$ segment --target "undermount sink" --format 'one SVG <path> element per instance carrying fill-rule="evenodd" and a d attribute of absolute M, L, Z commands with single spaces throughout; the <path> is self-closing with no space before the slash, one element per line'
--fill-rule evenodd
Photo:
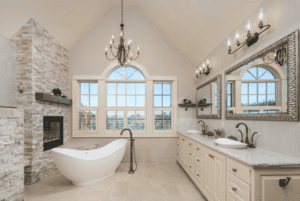
<path fill-rule="evenodd" d="M 201 131 L 193 130 L 188 130 L 187 133 L 190 134 L 201 134 Z"/>
<path fill-rule="evenodd" d="M 247 147 L 247 144 L 242 142 L 232 140 L 225 138 L 218 138 L 220 139 L 216 139 L 215 142 L 217 144 L 220 146 L 228 148 L 238 149 L 242 149 Z"/>

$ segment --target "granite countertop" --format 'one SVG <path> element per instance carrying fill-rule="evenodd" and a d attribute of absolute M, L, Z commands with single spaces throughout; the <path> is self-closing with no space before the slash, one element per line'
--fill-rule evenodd
<path fill-rule="evenodd" d="M 280 167 L 300 167 L 300 158 L 298 158 L 282 154 L 267 150 L 259 148 L 234 149 L 226 148 L 218 146 L 215 142 L 215 138 L 206 136 L 199 134 L 187 134 L 186 132 L 182 132 L 178 131 L 177 133 L 195 141 L 223 154 L 243 163 L 254 168 Z"/>

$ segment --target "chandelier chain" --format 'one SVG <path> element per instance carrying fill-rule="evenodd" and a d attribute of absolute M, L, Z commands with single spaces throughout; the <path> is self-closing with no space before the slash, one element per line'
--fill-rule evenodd
<path fill-rule="evenodd" d="M 122 18 L 121 24 L 123 24 L 123 0 L 122 1 L 122 10 L 121 14 Z"/>

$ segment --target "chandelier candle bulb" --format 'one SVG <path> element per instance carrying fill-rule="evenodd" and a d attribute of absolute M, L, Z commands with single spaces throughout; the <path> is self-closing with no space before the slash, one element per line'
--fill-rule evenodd
<path fill-rule="evenodd" d="M 207 64 L 209 64 L 209 60 L 207 58 Z"/>
<path fill-rule="evenodd" d="M 263 15 L 262 8 L 261 9 L 261 13 L 260 11 L 259 19 L 262 20 L 263 19 Z"/>

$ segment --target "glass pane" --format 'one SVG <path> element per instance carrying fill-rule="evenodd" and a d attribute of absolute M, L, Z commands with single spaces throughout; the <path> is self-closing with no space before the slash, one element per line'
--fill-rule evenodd
<path fill-rule="evenodd" d="M 126 84 L 124 83 L 117 83 L 117 94 L 126 94 Z"/>
<path fill-rule="evenodd" d="M 145 121 L 143 120 L 137 120 L 136 123 L 136 129 L 140 130 L 144 130 L 145 128 Z"/>
<path fill-rule="evenodd" d="M 135 119 L 136 118 L 135 115 L 135 111 L 128 111 L 127 114 L 127 118 L 130 119 Z"/>
<path fill-rule="evenodd" d="M 90 95 L 90 107 L 97 107 L 98 105 L 98 95 Z"/>
<path fill-rule="evenodd" d="M 270 106 L 276 106 L 276 100 L 275 95 L 267 95 L 267 99 L 269 107 Z"/>
<path fill-rule="evenodd" d="M 110 107 L 116 107 L 116 96 L 114 95 L 108 95 L 107 98 L 107 106 Z"/>
<path fill-rule="evenodd" d="M 244 106 L 248 105 L 248 95 L 242 95 L 242 106 Z"/>
<path fill-rule="evenodd" d="M 144 119 L 145 117 L 145 112 L 143 111 L 136 111 L 136 118 L 139 119 Z"/>
<path fill-rule="evenodd" d="M 133 94 L 134 96 L 135 92 L 135 83 L 127 83 L 127 94 Z"/>
<path fill-rule="evenodd" d="M 96 111 L 90 111 L 90 125 L 89 129 L 92 130 L 96 130 Z"/>
<path fill-rule="evenodd" d="M 135 107 L 135 96 L 127 96 L 127 107 Z"/>
<path fill-rule="evenodd" d="M 80 83 L 81 93 L 82 94 L 89 94 L 89 83 Z"/>
<path fill-rule="evenodd" d="M 271 94 L 276 94 L 276 84 L 274 83 L 267 83 L 267 90 L 268 92 L 266 93 Z"/>
<path fill-rule="evenodd" d="M 161 119 L 162 120 L 163 119 L 162 112 L 160 111 L 155 111 L 155 118 L 156 120 L 160 120 Z"/>
<path fill-rule="evenodd" d="M 127 67 L 127 78 L 129 78 L 136 70 L 136 69 L 131 67 Z"/>
<path fill-rule="evenodd" d="M 232 88 L 231 90 L 232 85 L 233 84 L 229 83 L 227 85 L 227 94 L 231 94 L 232 92 Z"/>
<path fill-rule="evenodd" d="M 257 97 L 258 99 L 257 95 L 249 95 L 249 105 L 253 106 L 251 105 L 257 105 Z"/>
<path fill-rule="evenodd" d="M 263 74 L 260 78 L 260 80 L 271 80 L 275 79 L 275 77 L 268 69 L 265 74 Z"/>
<path fill-rule="evenodd" d="M 161 95 L 162 93 L 162 84 L 160 83 L 154 83 L 154 95 Z"/>
<path fill-rule="evenodd" d="M 265 68 L 259 67 L 258 68 L 258 78 L 260 79 L 261 76 L 265 74 L 267 70 Z"/>
<path fill-rule="evenodd" d="M 128 80 L 145 80 L 144 76 L 138 71 L 135 72 L 135 73 L 128 78 Z"/>
<path fill-rule="evenodd" d="M 123 80 L 124 79 L 121 75 L 121 74 L 116 71 L 113 71 L 108 77 L 107 79 L 112 80 Z"/>
<path fill-rule="evenodd" d="M 116 111 L 107 111 L 107 119 L 114 120 L 112 119 L 116 119 Z"/>
<path fill-rule="evenodd" d="M 117 120 L 116 123 L 116 129 L 120 130 L 124 128 L 124 121 L 122 120 Z"/>
<path fill-rule="evenodd" d="M 117 111 L 117 118 L 118 120 L 123 119 L 124 119 L 124 111 Z"/>
<path fill-rule="evenodd" d="M 217 95 L 215 95 L 215 106 L 217 107 L 218 102 L 217 97 Z"/>
<path fill-rule="evenodd" d="M 171 97 L 169 96 L 163 96 L 163 107 L 171 107 Z"/>
<path fill-rule="evenodd" d="M 242 83 L 242 94 L 248 94 L 248 83 Z"/>
<path fill-rule="evenodd" d="M 253 67 L 249 69 L 248 70 L 248 71 L 250 74 L 251 75 L 256 79 L 259 78 L 257 76 L 258 70 L 257 72 L 257 67 Z"/>
<path fill-rule="evenodd" d="M 98 83 L 90 83 L 90 94 L 98 94 Z"/>
<path fill-rule="evenodd" d="M 260 95 L 259 94 L 258 99 L 259 106 L 267 106 L 267 104 L 266 95 Z"/>
<path fill-rule="evenodd" d="M 217 82 L 215 82 L 215 94 L 219 93 L 217 92 L 218 90 Z"/>
<path fill-rule="evenodd" d="M 154 96 L 154 107 L 162 107 L 162 96 Z"/>
<path fill-rule="evenodd" d="M 136 124 L 136 120 L 128 120 L 128 128 L 132 130 L 136 129 L 136 125 L 134 124 Z"/>
<path fill-rule="evenodd" d="M 161 120 L 159 121 L 155 121 L 155 128 L 156 130 L 160 130 L 163 129 L 163 121 Z"/>
<path fill-rule="evenodd" d="M 257 90 L 258 92 L 257 87 L 257 83 L 249 83 L 249 94 L 257 94 Z"/>
<path fill-rule="evenodd" d="M 171 111 L 164 111 L 163 114 L 164 112 L 163 118 L 166 119 L 170 120 L 171 118 Z"/>
<path fill-rule="evenodd" d="M 266 94 L 266 83 L 258 83 L 258 94 Z"/>
<path fill-rule="evenodd" d="M 136 107 L 145 107 L 145 96 L 136 96 Z"/>
<path fill-rule="evenodd" d="M 125 78 L 127 78 L 126 73 L 126 67 L 121 67 L 116 70 Z"/>
<path fill-rule="evenodd" d="M 171 95 L 171 84 L 169 83 L 163 83 L 163 94 L 166 95 Z"/>
<path fill-rule="evenodd" d="M 139 94 L 144 95 L 145 93 L 145 84 L 143 83 L 137 83 L 136 86 L 136 94 Z"/>
<path fill-rule="evenodd" d="M 106 123 L 106 129 L 111 130 L 115 129 L 114 124 L 114 120 L 107 120 Z"/>
<path fill-rule="evenodd" d="M 107 83 L 107 94 L 116 94 L 116 83 Z"/>
<path fill-rule="evenodd" d="M 162 129 L 166 130 L 170 130 L 171 128 L 171 121 L 169 120 L 164 120 L 163 126 L 165 127 Z"/>
<path fill-rule="evenodd" d="M 117 106 L 120 107 L 125 107 L 126 97 L 124 96 L 117 96 Z"/>
<path fill-rule="evenodd" d="M 246 71 L 242 79 L 243 80 L 256 80 L 255 77 L 254 77 L 247 71 Z"/>
<path fill-rule="evenodd" d="M 231 100 L 231 95 L 227 95 L 227 105 L 228 107 L 232 107 Z"/>
<path fill-rule="evenodd" d="M 89 95 L 81 95 L 81 102 L 80 106 L 83 107 L 89 107 Z"/>

